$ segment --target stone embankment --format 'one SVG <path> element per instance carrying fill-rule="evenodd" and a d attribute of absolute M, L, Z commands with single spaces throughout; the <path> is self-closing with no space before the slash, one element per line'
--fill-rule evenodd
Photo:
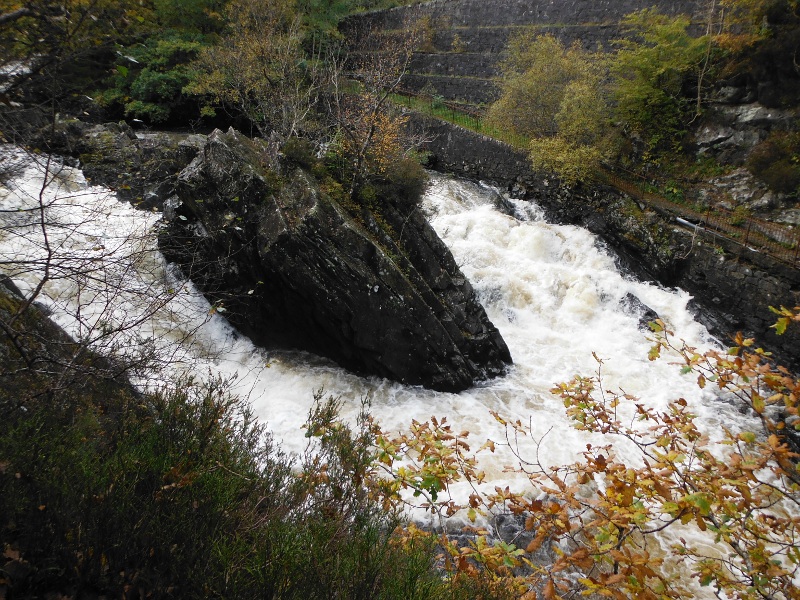
<path fill-rule="evenodd" d="M 477 104 L 488 103 L 496 99 L 497 89 L 495 79 L 499 74 L 499 64 L 511 35 L 525 31 L 541 34 L 551 33 L 567 44 L 577 41 L 587 48 L 593 50 L 613 47 L 613 41 L 623 35 L 619 23 L 626 14 L 656 5 L 664 13 L 698 14 L 698 2 L 694 0 L 660 0 L 653 2 L 642 0 L 491 0 L 435 0 L 423 4 L 367 13 L 352 17 L 341 27 L 346 34 L 348 28 L 390 32 L 405 29 L 410 22 L 422 20 L 424 35 L 402 85 L 413 91 L 426 90 L 448 99 Z"/>

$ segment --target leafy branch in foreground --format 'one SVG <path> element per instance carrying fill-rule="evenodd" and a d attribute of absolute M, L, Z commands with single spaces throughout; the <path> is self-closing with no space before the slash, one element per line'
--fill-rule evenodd
<path fill-rule="evenodd" d="M 442 533 L 447 568 L 458 577 L 493 578 L 497 587 L 527 598 L 555 598 L 587 593 L 616 598 L 688 598 L 696 595 L 692 585 L 711 586 L 718 595 L 740 598 L 800 598 L 795 582 L 800 572 L 800 476 L 796 454 L 786 441 L 788 422 L 796 428 L 800 381 L 740 334 L 727 352 L 698 350 L 675 340 L 662 321 L 655 321 L 651 361 L 666 353 L 678 358 L 684 373 L 696 375 L 699 388 L 714 386 L 721 400 L 737 402 L 755 414 L 763 426 L 756 431 L 734 431 L 724 428 L 716 441 L 701 431 L 690 403 L 681 397 L 660 411 L 623 392 L 610 392 L 603 387 L 602 360 L 594 377 L 579 376 L 554 388 L 576 428 L 605 436 L 610 443 L 600 446 L 588 444 L 581 460 L 566 466 L 544 466 L 537 454 L 545 439 L 534 440 L 534 457 L 521 450 L 521 439 L 531 435 L 531 427 L 493 415 L 506 430 L 505 442 L 517 464 L 506 469 L 529 480 L 533 488 L 516 492 L 506 488 L 487 491 L 479 485 L 484 478 L 467 443 L 467 431 L 456 435 L 443 420 L 413 425 L 410 433 L 396 438 L 379 438 L 379 459 L 390 472 L 395 485 L 425 499 L 421 506 L 444 516 L 463 509 L 474 526 L 466 528 L 473 536 L 467 545 Z M 466 504 L 453 500 L 452 485 L 466 482 L 473 490 Z M 500 517 L 519 524 L 513 536 L 503 536 L 497 524 Z M 777 313 L 788 322 L 798 320 L 799 309 L 781 308 Z M 615 449 L 633 450 L 634 460 L 620 458 Z M 488 440 L 481 449 L 495 450 L 496 443 Z"/>
<path fill-rule="evenodd" d="M 376 501 L 370 479 L 374 426 L 365 416 L 353 428 L 339 419 L 337 402 L 317 394 L 308 422 L 309 449 L 298 461 L 283 453 L 255 418 L 248 401 L 229 393 L 231 382 L 215 379 L 205 383 L 183 379 L 145 396 L 123 387 L 60 396 L 59 402 L 41 401 L 9 414 L 0 433 L 0 598 L 73 597 L 92 596 L 158 598 L 223 598 L 457 600 L 477 597 L 467 588 L 455 591 L 433 568 L 431 541 L 421 537 L 401 545 L 395 531 L 398 513 Z"/>

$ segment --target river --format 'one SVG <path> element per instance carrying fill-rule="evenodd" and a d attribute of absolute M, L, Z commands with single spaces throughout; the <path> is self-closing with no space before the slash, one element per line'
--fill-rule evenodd
<path fill-rule="evenodd" d="M 686 308 L 691 296 L 682 291 L 641 282 L 621 271 L 612 254 L 588 230 L 546 222 L 535 205 L 509 198 L 517 213 L 512 217 L 495 209 L 497 189 L 433 173 L 422 208 L 451 251 L 510 348 L 514 363 L 506 375 L 457 394 L 437 392 L 384 380 L 356 376 L 325 360 L 300 351 L 264 351 L 233 330 L 193 287 L 166 264 L 156 247 L 155 232 L 160 215 L 121 204 L 108 190 L 89 186 L 79 171 L 65 166 L 49 185 L 43 187 L 42 170 L 30 156 L 6 150 L 6 165 L 18 161 L 18 174 L 0 192 L 0 258 L 4 269 L 26 294 L 35 289 L 42 276 L 39 260 L 46 248 L 65 259 L 93 265 L 81 282 L 63 276 L 47 283 L 39 300 L 50 308 L 56 321 L 75 336 L 96 335 L 99 350 L 134 353 L 143 346 L 153 347 L 166 367 L 161 373 L 141 374 L 135 382 L 143 388 L 182 371 L 201 377 L 216 375 L 235 379 L 234 390 L 250 399 L 256 413 L 288 451 L 301 452 L 306 441 L 302 427 L 316 390 L 342 398 L 344 417 L 353 418 L 365 397 L 369 399 L 372 413 L 388 431 L 404 431 L 411 421 L 446 416 L 457 430 L 470 430 L 477 445 L 489 438 L 499 441 L 503 432 L 488 411 L 531 424 L 534 439 L 543 438 L 538 454 L 544 464 L 561 465 L 575 460 L 588 443 L 603 442 L 571 427 L 560 401 L 548 389 L 576 374 L 592 375 L 599 367 L 592 353 L 602 358 L 606 388 L 620 387 L 657 408 L 678 397 L 686 398 L 713 439 L 722 427 L 744 427 L 748 418 L 707 390 L 702 390 L 670 360 L 648 361 L 649 339 L 629 298 L 633 295 L 667 322 L 677 336 L 702 349 L 717 344 Z M 525 485 L 502 470 L 512 457 L 502 452 L 485 455 L 481 464 L 491 485 Z M 46 245 L 38 219 L 40 191 L 51 224 Z M 96 334 L 112 329 L 124 330 L 114 338 Z M 630 450 L 621 445 L 615 450 L 623 456 Z"/>

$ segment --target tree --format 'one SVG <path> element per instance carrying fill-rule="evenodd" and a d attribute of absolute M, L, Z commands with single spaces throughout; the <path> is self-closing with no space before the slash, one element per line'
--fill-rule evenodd
<path fill-rule="evenodd" d="M 139 12 L 128 10 L 124 3 L 114 0 L 73 0 L 69 2 L 58 2 L 51 0 L 33 3 L 22 3 L 7 0 L 0 4 L 0 46 L 2 53 L 0 64 L 7 79 L 3 86 L 3 92 L 9 100 L 18 98 L 23 92 L 36 94 L 32 97 L 51 101 L 55 95 L 60 101 L 66 94 L 84 91 L 84 86 L 97 79 L 98 70 L 102 71 L 101 62 L 113 48 L 114 43 L 148 13 L 143 7 Z"/>
<path fill-rule="evenodd" d="M 229 0 L 152 0 L 155 21 L 162 27 L 205 34 L 218 33 L 222 28 L 224 21 L 224 12 Z"/>
<path fill-rule="evenodd" d="M 553 598 L 579 593 L 618 598 L 693 598 L 690 576 L 701 586 L 711 586 L 718 596 L 742 598 L 800 598 L 796 582 L 800 567 L 800 475 L 789 429 L 799 430 L 800 379 L 775 363 L 754 342 L 739 335 L 728 352 L 698 350 L 676 341 L 662 322 L 655 321 L 651 361 L 666 353 L 683 364 L 683 373 L 695 375 L 701 388 L 714 386 L 720 396 L 736 402 L 754 415 L 761 428 L 748 431 L 723 430 L 715 443 L 699 429 L 691 406 L 682 397 L 670 403 L 665 411 L 657 411 L 624 392 L 611 392 L 603 386 L 601 358 L 595 377 L 579 376 L 554 388 L 577 429 L 602 434 L 609 442 L 602 446 L 587 445 L 583 460 L 570 465 L 551 467 L 520 451 L 519 439 L 530 434 L 528 426 L 493 415 L 506 429 L 505 443 L 518 461 L 509 469 L 531 480 L 531 490 L 500 489 L 488 492 L 479 487 L 484 477 L 468 444 L 468 432 L 455 433 L 443 419 L 413 424 L 409 435 L 379 438 L 379 457 L 396 489 L 410 489 L 426 509 L 449 516 L 463 509 L 471 522 L 486 516 L 490 525 L 475 525 L 473 541 L 464 546 L 442 533 L 450 570 L 464 577 L 487 578 L 525 598 Z M 514 540 L 491 531 L 492 515 L 508 515 L 521 524 Z M 800 319 L 800 309 L 779 308 L 776 330 L 780 333 Z M 466 480 L 474 489 L 467 503 L 458 503 L 449 492 L 451 484 Z M 615 447 L 627 442 L 640 457 L 634 464 L 616 457 Z M 480 450 L 494 451 L 499 442 L 488 440 Z M 546 437 L 534 442 L 536 447 L 546 442 Z"/>
<path fill-rule="evenodd" d="M 662 14 L 655 9 L 645 9 L 626 16 L 623 22 L 629 37 L 618 41 L 619 48 L 611 62 L 616 104 L 615 115 L 627 131 L 643 139 L 647 151 L 668 147 L 680 138 L 688 121 L 689 96 L 685 91 L 686 79 L 691 76 L 698 77 L 707 49 L 708 41 L 706 37 L 693 37 L 689 32 L 690 19 L 682 15 L 672 17 Z"/>
<path fill-rule="evenodd" d="M 610 139 L 609 108 L 602 64 L 598 58 L 583 50 L 577 43 L 567 48 L 551 34 L 535 36 L 523 34 L 510 40 L 506 59 L 502 66 L 504 77 L 501 87 L 501 97 L 489 109 L 488 122 L 494 126 L 509 129 L 518 135 L 530 139 L 530 155 L 534 168 L 557 173 L 568 184 L 590 178 L 601 163 L 612 155 L 613 149 Z"/>
<path fill-rule="evenodd" d="M 406 158 L 408 152 L 418 141 L 409 137 L 404 127 L 408 118 L 390 103 L 390 97 L 398 89 L 419 41 L 421 32 L 419 20 L 410 15 L 401 33 L 388 39 L 371 30 L 353 31 L 346 47 L 329 55 L 328 60 L 331 86 L 330 103 L 328 110 L 333 122 L 334 138 L 347 165 L 341 176 L 349 179 L 348 194 L 353 199 L 369 174 L 385 176 Z"/>
<path fill-rule="evenodd" d="M 292 0 L 270 0 L 263 2 L 252 0 L 233 0 L 228 7 L 229 28 L 219 44 L 202 52 L 196 66 L 202 71 L 187 90 L 193 93 L 210 95 L 218 102 L 234 107 L 252 122 L 263 137 L 269 137 L 273 132 L 283 139 L 296 135 L 302 130 L 311 126 L 310 122 L 324 85 L 324 71 L 320 68 L 319 57 L 304 53 L 302 22 Z"/>

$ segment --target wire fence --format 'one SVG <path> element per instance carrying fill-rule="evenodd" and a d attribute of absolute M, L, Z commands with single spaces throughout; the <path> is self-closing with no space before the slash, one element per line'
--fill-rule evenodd
<path fill-rule="evenodd" d="M 739 244 L 743 247 L 764 253 L 782 262 L 795 267 L 800 266 L 800 232 L 795 228 L 763 220 L 749 215 L 719 207 L 708 206 L 703 210 L 672 201 L 659 194 L 647 190 L 645 185 L 630 180 L 629 176 L 623 177 L 608 170 L 603 170 L 600 174 L 600 178 L 609 184 L 661 212 L 672 216 L 683 221 L 683 225 L 693 227 L 696 231 L 707 234 L 711 237 L 721 236 Z"/>
<path fill-rule="evenodd" d="M 712 238 L 719 236 L 734 242 L 745 248 L 761 252 L 793 267 L 800 267 L 800 231 L 793 227 L 762 220 L 749 215 L 719 207 L 709 207 L 702 211 L 671 200 L 650 190 L 645 183 L 631 180 L 637 174 L 630 173 L 622 174 L 603 168 L 598 174 L 599 179 L 662 213 L 677 218 L 680 223 Z M 505 143 L 518 150 L 526 151 L 530 143 L 526 138 L 487 124 L 483 113 L 460 104 L 427 95 L 399 89 L 393 96 L 393 101 L 412 110 L 455 124 Z"/>

